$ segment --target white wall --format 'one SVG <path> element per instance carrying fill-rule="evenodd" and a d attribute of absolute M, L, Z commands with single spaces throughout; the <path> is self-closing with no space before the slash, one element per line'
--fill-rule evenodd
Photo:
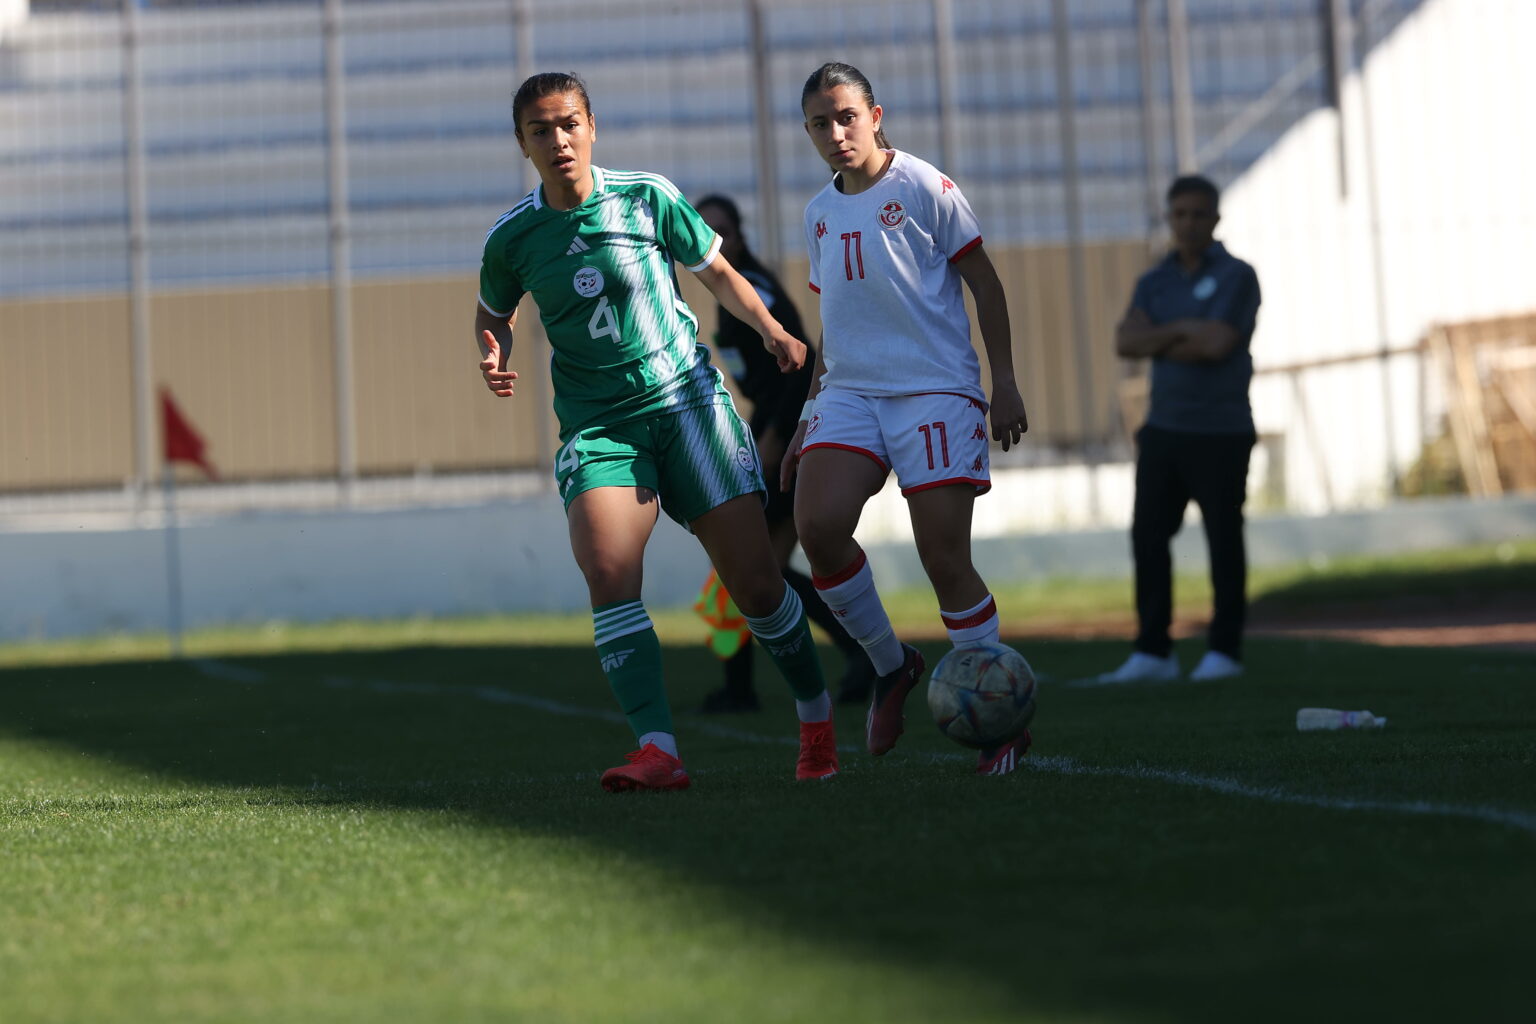
<path fill-rule="evenodd" d="M 305 622 L 539 611 L 580 611 L 588 607 L 586 591 L 569 549 L 560 501 L 549 493 L 470 506 L 370 511 L 293 511 L 193 517 L 179 531 L 186 629 L 232 623 Z M 159 524 L 98 515 L 0 531 L 0 642 L 122 632 L 158 632 L 167 629 L 166 534 Z M 1536 498 L 1495 501 L 1421 501 L 1343 516 L 1250 518 L 1249 559 L 1255 565 L 1289 564 L 1323 557 L 1426 549 L 1536 537 Z M 979 528 L 972 548 L 976 564 L 993 585 L 1050 577 L 1128 577 L 1131 565 L 1127 530 L 1123 524 L 1100 529 L 999 534 Z M 648 549 L 644 600 L 653 608 L 691 605 L 708 565 L 695 540 L 663 518 Z M 871 506 L 859 531 L 882 589 L 924 585 L 900 495 L 888 489 Z M 1049 484 L 1059 483 L 1061 501 L 1089 498 L 1088 479 L 1007 470 L 997 475 L 994 491 L 977 503 L 978 524 L 1057 513 Z M 1206 564 L 1203 535 L 1194 513 L 1173 546 L 1179 572 L 1203 572 Z M 1100 470 L 1105 491 L 1124 467 Z"/>
<path fill-rule="evenodd" d="M 6 30 L 25 21 L 29 15 L 30 0 L 0 0 L 0 37 L 3 37 Z"/>
<path fill-rule="evenodd" d="M 1529 104 L 1536 95 L 1536 64 L 1527 52 L 1536 32 L 1536 4 L 1526 0 L 1430 0 L 1371 53 L 1362 73 L 1348 80 L 1344 101 L 1345 179 L 1342 191 L 1338 168 L 1338 116 L 1322 110 L 1295 126 L 1261 161 L 1225 191 L 1221 232 L 1232 251 L 1256 265 L 1265 295 L 1253 354 L 1258 368 L 1413 344 L 1433 323 L 1536 310 L 1536 278 L 1530 249 L 1536 234 L 1536 155 Z M 1258 378 L 1252 393 L 1260 433 L 1284 434 L 1291 507 L 1317 511 L 1333 505 L 1371 504 L 1382 499 L 1389 479 L 1383 380 L 1389 380 L 1394 462 L 1403 469 L 1418 455 L 1421 442 L 1418 360 L 1402 357 L 1385 370 L 1377 361 L 1313 372 L 1300 402 L 1286 377 Z M 1375 145 L 1368 159 L 1367 134 Z"/>

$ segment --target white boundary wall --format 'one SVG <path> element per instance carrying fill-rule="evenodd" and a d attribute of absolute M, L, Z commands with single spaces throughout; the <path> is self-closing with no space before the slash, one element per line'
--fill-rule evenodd
<path fill-rule="evenodd" d="M 584 585 L 570 552 L 559 498 L 546 495 L 450 508 L 255 513 L 189 518 L 179 530 L 186 628 L 274 621 L 303 622 L 527 612 L 578 612 L 589 608 Z M 114 516 L 0 531 L 0 641 L 164 631 L 167 623 L 166 534 L 161 524 Z M 1536 497 L 1493 501 L 1418 501 L 1365 512 L 1319 517 L 1252 518 L 1248 530 L 1250 561 L 1257 565 L 1287 564 L 1342 555 L 1384 553 L 1536 538 Z M 1095 530 L 990 536 L 980 529 L 973 547 L 976 563 L 992 584 L 1052 577 L 1128 577 L 1131 565 L 1128 532 L 1122 527 Z M 664 518 L 648 547 L 645 601 L 655 608 L 691 605 L 708 569 L 696 540 Z M 883 589 L 925 584 L 900 497 L 890 488 L 871 506 L 859 533 Z M 1002 473 L 976 508 L 982 515 L 1007 518 L 1010 510 L 1050 510 L 1036 500 L 1045 482 L 1026 473 Z M 1203 534 L 1193 513 L 1173 546 L 1178 572 L 1202 572 L 1206 566 Z M 1106 467 L 1102 484 L 1107 491 L 1116 470 Z"/>
<path fill-rule="evenodd" d="M 1220 237 L 1258 269 L 1264 296 L 1254 354 L 1257 368 L 1406 346 L 1420 339 L 1432 324 L 1536 310 L 1536 279 L 1530 247 L 1536 234 L 1536 139 L 1527 107 L 1536 93 L 1536 64 L 1528 51 L 1536 33 L 1536 4 L 1529 0 L 1430 0 L 1371 52 L 1362 73 L 1347 80 L 1344 99 L 1345 189 L 1339 177 L 1339 117 L 1325 109 L 1302 121 L 1225 193 Z M 1306 372 L 1300 399 L 1287 374 L 1256 378 L 1252 394 L 1259 432 L 1282 437 L 1288 506 L 1306 511 L 1381 503 L 1390 481 L 1389 464 L 1406 469 L 1424 443 L 1419 359 L 1401 357 Z M 1433 381 L 1427 390 L 1432 418 L 1438 405 Z M 1390 379 L 1390 435 L 1383 379 Z"/>

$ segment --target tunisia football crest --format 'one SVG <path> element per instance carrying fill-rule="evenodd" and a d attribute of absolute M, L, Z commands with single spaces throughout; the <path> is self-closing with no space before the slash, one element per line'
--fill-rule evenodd
<path fill-rule="evenodd" d="M 881 224 L 888 229 L 898 228 L 905 220 L 905 213 L 903 205 L 898 200 L 892 199 L 882 205 L 879 217 Z"/>

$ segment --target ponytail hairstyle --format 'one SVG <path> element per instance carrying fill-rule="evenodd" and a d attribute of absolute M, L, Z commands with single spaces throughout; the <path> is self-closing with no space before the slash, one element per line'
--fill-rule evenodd
<path fill-rule="evenodd" d="M 528 105 L 547 96 L 565 93 L 573 93 L 579 96 L 583 107 L 590 121 L 592 114 L 590 101 L 584 82 L 573 72 L 547 72 L 533 75 L 525 80 L 515 92 L 512 105 L 515 133 L 522 140 L 521 114 Z"/>
<path fill-rule="evenodd" d="M 806 101 L 811 95 L 840 86 L 849 86 L 858 91 L 872 110 L 876 105 L 871 85 L 866 76 L 852 65 L 836 62 L 828 62 L 819 67 L 806 81 L 802 91 L 802 111 Z M 882 150 L 895 148 L 888 142 L 882 127 L 875 131 L 875 145 Z"/>
<path fill-rule="evenodd" d="M 741 255 L 734 265 L 738 270 L 749 269 L 764 273 L 770 273 L 748 246 L 743 229 L 743 219 L 738 206 L 735 201 L 723 194 L 713 193 L 701 198 L 692 204 L 695 210 L 701 212 L 706 207 L 713 206 L 722 211 L 735 230 L 741 241 Z"/>

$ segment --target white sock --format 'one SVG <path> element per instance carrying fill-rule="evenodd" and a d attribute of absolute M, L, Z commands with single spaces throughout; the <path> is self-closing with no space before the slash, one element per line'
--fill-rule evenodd
<path fill-rule="evenodd" d="M 795 705 L 799 721 L 806 723 L 824 722 L 831 718 L 831 700 L 829 694 L 824 690 L 817 698 L 808 701 L 796 700 Z"/>
<path fill-rule="evenodd" d="M 963 648 L 998 643 L 1000 630 L 999 618 L 994 598 L 989 593 L 983 601 L 968 610 L 957 612 L 940 611 L 940 615 L 952 644 L 957 648 Z"/>
<path fill-rule="evenodd" d="M 673 757 L 678 757 L 678 750 L 674 734 L 663 732 L 649 732 L 639 737 L 638 744 L 642 750 L 647 744 L 653 744 L 666 753 Z"/>
<path fill-rule="evenodd" d="M 904 664 L 905 654 L 876 591 L 866 555 L 861 549 L 856 559 L 841 571 L 828 577 L 813 576 L 813 582 L 821 598 L 838 617 L 849 634 L 864 647 L 877 674 L 886 675 L 897 670 Z"/>

